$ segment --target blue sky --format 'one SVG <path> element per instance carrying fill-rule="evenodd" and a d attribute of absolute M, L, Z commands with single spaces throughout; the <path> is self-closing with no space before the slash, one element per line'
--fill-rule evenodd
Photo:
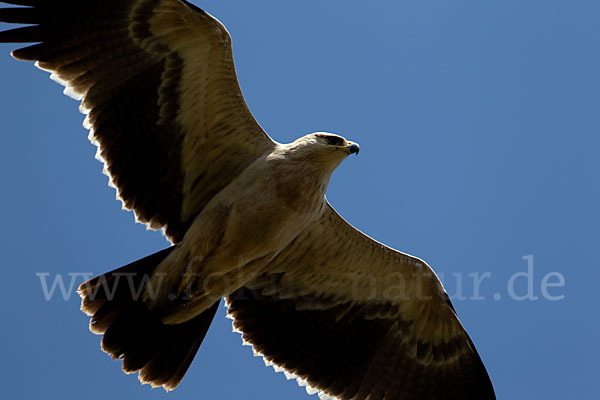
<path fill-rule="evenodd" d="M 353 225 L 386 244 L 425 259 L 440 275 L 486 365 L 500 399 L 594 399 L 600 397 L 597 382 L 600 328 L 597 297 L 600 187 L 598 183 L 600 134 L 600 3 L 596 1 L 523 0 L 383 1 L 256 1 L 209 0 L 194 2 L 224 22 L 232 35 L 239 79 L 251 111 L 269 134 L 283 143 L 315 130 L 333 131 L 361 144 L 361 155 L 346 160 L 334 174 L 327 194 L 331 202 Z M 187 399 L 191 398 L 308 399 L 305 390 L 268 367 L 245 346 L 221 310 L 181 386 L 172 393 L 139 385 L 135 377 L 122 374 L 119 365 L 99 350 L 100 337 L 90 333 L 75 294 L 64 300 L 59 290 L 46 302 L 39 274 L 43 273 L 50 284 L 59 273 L 68 285 L 70 272 L 102 273 L 167 246 L 164 237 L 134 222 L 132 213 L 123 211 L 94 156 L 75 103 L 43 72 L 7 56 L 12 46 L 0 45 L 0 116 L 1 120 L 0 175 L 2 182 L 0 243 L 5 274 L 0 282 L 2 364 L 5 398 L 70 398 Z M 477 294 L 472 283 L 482 279 Z M 531 298 L 521 300 L 531 287 Z"/>

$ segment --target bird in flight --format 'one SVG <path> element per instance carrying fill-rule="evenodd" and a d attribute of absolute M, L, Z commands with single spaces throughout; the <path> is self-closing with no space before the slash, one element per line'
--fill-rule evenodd
<path fill-rule="evenodd" d="M 439 279 L 424 261 L 387 247 L 350 226 L 328 203 L 325 194 L 332 171 L 350 154 L 359 153 L 359 145 L 333 133 L 315 132 L 283 145 L 267 135 L 250 113 L 237 82 L 229 33 L 218 20 L 186 0 L 2 0 L 21 7 L 0 8 L 0 21 L 28 25 L 0 33 L 0 42 L 29 43 L 11 53 L 16 59 L 32 61 L 66 87 L 65 93 L 80 101 L 89 136 L 124 207 L 134 212 L 138 221 L 162 230 L 173 246 L 81 284 L 82 310 L 91 316 L 90 330 L 102 336 L 102 349 L 121 362 L 125 373 L 139 372 L 139 381 L 171 390 L 180 384 L 211 323 L 221 299 L 225 298 L 234 327 L 267 363 L 285 372 L 321 396 L 346 400 L 451 399 L 495 399 L 493 387 L 474 345 L 462 326 Z"/>

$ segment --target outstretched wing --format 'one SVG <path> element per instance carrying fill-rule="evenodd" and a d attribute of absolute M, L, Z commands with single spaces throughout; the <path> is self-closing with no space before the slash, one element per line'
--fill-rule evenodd
<path fill-rule="evenodd" d="M 300 382 L 325 395 L 347 400 L 454 399 L 490 400 L 495 398 L 494 391 L 484 366 L 472 342 L 461 325 L 440 282 L 429 266 L 420 260 L 387 247 L 366 236 L 346 222 L 329 206 L 321 217 L 305 230 L 291 245 L 281 252 L 269 267 L 269 272 L 228 297 L 229 313 L 245 341 L 270 364 L 298 378 Z"/>
<path fill-rule="evenodd" d="M 179 242 L 194 217 L 212 197 L 254 160 L 275 145 L 254 119 L 247 107 L 238 84 L 233 62 L 230 36 L 220 22 L 192 4 L 178 0 L 3 0 L 5 2 L 29 7 L 0 9 L 0 21 L 34 25 L 0 32 L 0 42 L 38 43 L 12 52 L 15 59 L 36 61 L 38 67 L 52 72 L 52 78 L 66 86 L 65 93 L 81 100 L 81 110 L 88 115 L 84 123 L 90 130 L 90 139 L 98 145 L 98 156 L 105 164 L 105 170 L 125 207 L 134 211 L 137 219 L 156 229 L 163 227 L 170 241 Z"/>

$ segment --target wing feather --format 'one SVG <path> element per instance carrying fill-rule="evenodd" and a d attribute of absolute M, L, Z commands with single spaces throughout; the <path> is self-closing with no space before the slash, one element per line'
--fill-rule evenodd
<path fill-rule="evenodd" d="M 326 396 L 347 400 L 450 399 L 495 399 L 494 391 L 484 366 L 471 340 L 460 323 L 445 291 L 431 268 L 423 261 L 385 246 L 356 230 L 328 206 L 323 214 L 273 260 L 265 274 L 228 297 L 229 314 L 234 320 L 234 326 L 266 361 L 280 367 Z"/>
<path fill-rule="evenodd" d="M 28 7 L 0 9 L 0 21 L 33 25 L 0 32 L 0 42 L 33 43 L 27 47 L 12 52 L 16 59 L 35 61 L 37 66 L 52 73 L 52 78 L 66 86 L 65 93 L 81 101 L 81 111 L 88 114 L 84 124 L 90 131 L 90 140 L 98 146 L 98 158 L 105 163 L 105 170 L 125 207 L 134 211 L 137 219 L 153 228 L 163 228 L 168 238 L 174 242 L 180 241 L 191 222 L 209 200 L 259 156 L 271 149 L 274 143 L 253 118 L 244 100 L 236 77 L 229 34 L 219 21 L 192 4 L 178 0 L 12 0 L 4 2 Z"/>

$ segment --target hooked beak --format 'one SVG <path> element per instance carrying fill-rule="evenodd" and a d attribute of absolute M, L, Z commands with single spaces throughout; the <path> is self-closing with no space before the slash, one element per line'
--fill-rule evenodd
<path fill-rule="evenodd" d="M 346 147 L 350 154 L 354 154 L 354 153 L 358 155 L 360 148 L 358 144 L 353 142 L 348 142 L 348 144 Z"/>

